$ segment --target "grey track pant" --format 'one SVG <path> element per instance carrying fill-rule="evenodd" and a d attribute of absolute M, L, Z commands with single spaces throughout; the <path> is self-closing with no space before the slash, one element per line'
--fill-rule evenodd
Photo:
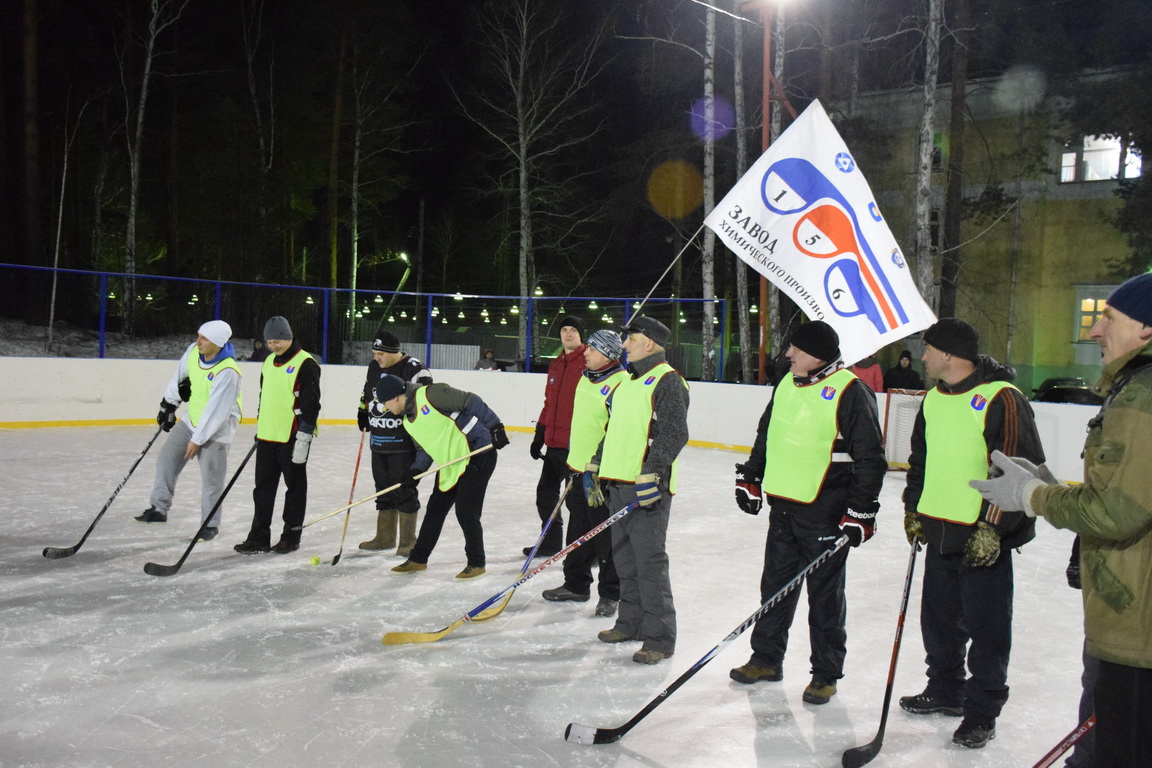
<path fill-rule="evenodd" d="M 156 510 L 167 513 L 171 507 L 178 478 L 187 463 L 184 454 L 192 434 L 192 428 L 186 419 L 181 419 L 173 428 L 162 448 L 157 461 L 156 472 L 150 503 Z M 201 520 L 202 524 L 220 498 L 227 481 L 227 460 L 230 444 L 210 441 L 202 446 L 196 458 L 199 463 L 202 484 L 201 493 Z M 219 527 L 222 516 L 222 509 L 217 512 L 209 526 Z"/>
<path fill-rule="evenodd" d="M 637 508 L 614 524 L 610 530 L 612 535 L 613 557 L 620 583 L 619 613 L 614 628 L 644 642 L 644 648 L 672 653 L 676 645 L 676 616 L 669 577 L 669 562 L 665 547 L 671 500 L 666 488 L 662 487 L 663 497 L 651 506 Z M 634 485 L 610 482 L 607 484 L 609 508 L 614 512 L 636 500 Z"/>

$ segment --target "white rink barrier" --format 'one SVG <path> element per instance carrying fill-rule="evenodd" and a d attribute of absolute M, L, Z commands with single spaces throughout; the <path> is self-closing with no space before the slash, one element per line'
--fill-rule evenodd
<path fill-rule="evenodd" d="M 168 380 L 175 369 L 176 360 L 99 359 L 0 357 L 0 428 L 18 428 L 152 424 Z M 767 402 L 771 390 L 753 385 L 692 382 L 689 421 L 691 445 L 747 452 L 754 441 L 757 424 Z M 510 431 L 533 431 L 543 400 L 546 374 L 443 370 L 432 370 L 434 379 L 477 394 L 498 414 Z M 1036 403 L 1032 404 L 1050 467 L 1060 479 L 1077 481 L 1082 478 L 1080 454 L 1088 421 L 1096 412 L 1096 406 Z M 354 424 L 367 369 L 363 366 L 324 365 L 321 372 L 322 406 L 320 424 Z M 245 423 L 254 421 L 259 394 L 260 364 L 242 362 Z M 879 413 L 884 412 L 884 395 L 878 395 Z"/>

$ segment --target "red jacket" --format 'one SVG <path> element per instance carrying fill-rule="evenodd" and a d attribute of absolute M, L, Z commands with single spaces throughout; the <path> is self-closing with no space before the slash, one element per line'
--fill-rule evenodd
<path fill-rule="evenodd" d="M 550 363 L 547 374 L 548 378 L 545 391 L 545 402 L 537 422 L 545 426 L 545 444 L 549 447 L 567 449 L 569 445 L 575 390 L 586 366 L 583 354 L 585 348 L 583 343 L 572 352 L 560 355 Z"/>
<path fill-rule="evenodd" d="M 876 393 L 884 393 L 883 376 L 879 365 L 874 362 L 868 366 L 863 366 L 859 363 L 851 366 L 850 370 L 856 375 Z"/>

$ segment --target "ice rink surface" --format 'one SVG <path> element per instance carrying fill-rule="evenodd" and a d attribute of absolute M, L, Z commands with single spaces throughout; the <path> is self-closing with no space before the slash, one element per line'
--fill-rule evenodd
<path fill-rule="evenodd" d="M 196 547 L 179 574 L 166 578 L 147 576 L 142 565 L 176 563 L 198 526 L 199 468 L 185 471 L 167 525 L 141 525 L 131 519 L 146 507 L 156 458 L 150 453 L 80 552 L 64 560 L 42 558 L 43 547 L 74 545 L 155 431 L 145 427 L 0 430 L 3 534 L 0 538 L 0 766 L 220 767 L 528 766 L 839 766 L 842 750 L 871 741 L 877 729 L 909 550 L 901 528 L 902 473 L 887 475 L 877 536 L 848 557 L 848 656 L 838 695 L 819 708 L 800 701 L 810 676 L 804 600 L 796 617 L 783 682 L 744 686 L 728 680 L 728 670 L 748 660 L 746 632 L 615 745 L 579 746 L 563 740 L 568 722 L 611 728 L 624 723 L 723 639 L 759 606 L 758 585 L 767 517 L 742 514 L 732 500 L 733 466 L 739 453 L 686 448 L 668 537 L 680 638 L 674 658 L 653 667 L 631 662 L 636 645 L 606 646 L 594 637 L 613 620 L 592 617 L 594 603 L 547 603 L 539 593 L 563 581 L 559 563 L 518 589 L 504 613 L 491 622 L 464 626 L 436 644 L 384 647 L 384 631 L 437 631 L 516 580 L 539 525 L 532 499 L 540 465 L 529 459 L 527 433 L 513 433 L 492 479 L 484 512 L 488 574 L 470 583 L 452 578 L 465 565 L 460 530 L 451 516 L 426 572 L 401 575 L 389 570 L 400 558 L 356 549 L 375 529 L 371 503 L 353 510 L 343 559 L 329 566 L 340 545 L 343 514 L 306 528 L 300 552 L 246 557 L 231 550 L 246 535 L 251 516 L 251 462 L 226 501 L 221 537 Z M 949 743 L 959 719 L 911 716 L 893 705 L 877 766 L 1031 766 L 1076 725 L 1082 631 L 1079 594 L 1066 585 L 1064 572 L 1072 536 L 1040 522 L 1037 539 L 1014 556 L 1016 587 L 1011 695 L 989 747 L 971 751 Z M 354 427 L 326 427 L 313 445 L 308 520 L 347 504 L 358 442 Z M 921 692 L 925 678 L 918 617 L 923 556 L 920 556 L 896 680 L 895 697 Z M 230 455 L 231 473 L 250 445 L 255 428 L 244 426 Z M 355 498 L 373 492 L 366 455 Z"/>

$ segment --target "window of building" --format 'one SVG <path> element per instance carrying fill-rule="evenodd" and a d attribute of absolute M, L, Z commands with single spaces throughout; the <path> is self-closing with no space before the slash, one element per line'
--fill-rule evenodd
<path fill-rule="evenodd" d="M 1067 146 L 1061 156 L 1060 182 L 1065 183 L 1136 178 L 1140 176 L 1142 164 L 1139 154 L 1126 145 L 1120 138 L 1111 137 L 1085 136 L 1079 145 Z"/>
<path fill-rule="evenodd" d="M 1117 286 L 1111 285 L 1081 285 L 1076 287 L 1076 310 L 1074 314 L 1076 321 L 1073 338 L 1077 342 L 1092 342 L 1089 333 L 1107 306 L 1106 299 Z"/>

